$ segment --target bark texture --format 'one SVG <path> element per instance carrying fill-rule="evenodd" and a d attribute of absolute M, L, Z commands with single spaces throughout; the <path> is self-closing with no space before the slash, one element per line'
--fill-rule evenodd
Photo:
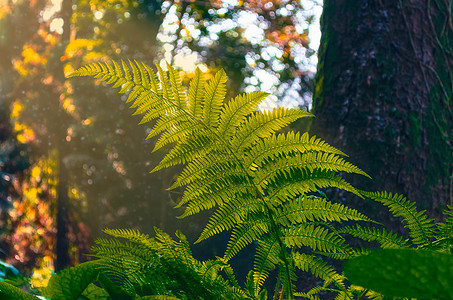
<path fill-rule="evenodd" d="M 313 107 L 316 118 L 311 128 L 313 132 L 347 153 L 352 161 L 372 176 L 372 181 L 361 178 L 353 178 L 352 182 L 360 188 L 368 190 L 385 190 L 403 194 L 411 200 L 417 202 L 419 208 L 427 209 L 432 216 L 438 218 L 447 205 L 453 202 L 452 188 L 453 162 L 452 150 L 453 124 L 452 105 L 453 27 L 450 7 L 447 0 L 362 0 L 358 1 L 336 0 L 325 0 L 321 24 L 323 33 L 319 53 L 319 61 Z"/>

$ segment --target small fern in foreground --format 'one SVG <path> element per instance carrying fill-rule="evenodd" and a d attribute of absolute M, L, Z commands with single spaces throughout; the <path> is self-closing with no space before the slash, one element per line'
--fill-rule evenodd
<path fill-rule="evenodd" d="M 125 288 L 126 293 L 130 295 L 161 295 L 172 296 L 182 299 L 248 299 L 247 294 L 239 286 L 230 267 L 220 259 L 201 262 L 194 259 L 185 236 L 179 232 L 175 233 L 180 241 L 175 241 L 167 234 L 156 228 L 156 237 L 151 239 L 148 235 L 129 229 L 105 229 L 106 233 L 115 239 L 97 239 L 93 250 L 103 263 L 99 268 L 110 278 L 114 278 L 115 283 Z M 118 239 L 124 239 L 129 241 L 124 243 Z"/>

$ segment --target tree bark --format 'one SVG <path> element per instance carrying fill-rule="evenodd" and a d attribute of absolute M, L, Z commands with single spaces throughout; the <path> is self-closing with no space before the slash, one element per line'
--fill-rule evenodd
<path fill-rule="evenodd" d="M 439 218 L 447 204 L 453 204 L 452 187 L 453 163 L 452 145 L 453 129 L 452 100 L 453 74 L 453 26 L 447 0 L 363 0 L 359 1 L 325 0 L 321 23 L 322 33 L 313 109 L 316 116 L 311 128 L 313 132 L 351 156 L 350 160 L 372 176 L 372 181 L 362 178 L 353 178 L 352 182 L 359 188 L 370 190 L 383 190 L 404 194 L 409 200 L 417 202 L 418 208 L 427 209 L 433 217 Z M 372 208 L 361 201 L 367 210 Z"/>

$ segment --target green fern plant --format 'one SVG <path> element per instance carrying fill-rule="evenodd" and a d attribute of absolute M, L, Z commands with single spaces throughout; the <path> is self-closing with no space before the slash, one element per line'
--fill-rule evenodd
<path fill-rule="evenodd" d="M 123 294 L 129 295 L 132 299 L 136 295 L 159 295 L 184 299 L 251 299 L 239 285 L 230 266 L 220 258 L 201 262 L 193 258 L 187 239 L 181 232 L 175 232 L 179 241 L 173 240 L 170 236 L 155 227 L 156 236 L 151 238 L 147 235 L 131 229 L 107 229 L 103 231 L 114 238 L 109 239 L 101 238 L 97 239 L 93 250 L 101 262 L 99 270 L 108 278 L 112 280 L 123 289 Z M 118 239 L 126 240 L 129 242 L 122 242 Z"/>
<path fill-rule="evenodd" d="M 130 229 L 122 229 L 114 230 L 106 229 L 105 233 L 112 238 L 100 238 L 96 240 L 96 245 L 93 249 L 98 259 L 80 264 L 60 271 L 52 276 L 47 287 L 41 289 L 41 298 L 56 300 L 76 300 L 80 299 L 99 300 L 131 299 L 142 300 L 148 299 L 163 300 L 222 299 L 228 300 L 241 299 L 267 299 L 266 293 L 262 292 L 258 297 L 251 296 L 249 291 L 241 288 L 236 279 L 230 266 L 220 258 L 201 262 L 194 259 L 190 251 L 188 243 L 184 235 L 178 231 L 176 234 L 179 241 L 173 240 L 169 235 L 156 228 L 155 238 Z M 27 293 L 7 282 L 0 282 L 0 299 L 40 299 L 36 296 Z"/>
<path fill-rule="evenodd" d="M 153 122 L 153 127 L 147 138 L 159 135 L 154 150 L 171 144 L 171 150 L 154 169 L 153 172 L 179 164 L 184 164 L 184 168 L 171 188 L 185 186 L 185 191 L 178 204 L 185 207 L 182 218 L 210 209 L 214 211 L 196 243 L 224 231 L 232 230 L 223 259 L 226 263 L 248 244 L 258 241 L 253 272 L 253 295 L 259 295 L 270 270 L 277 269 L 279 281 L 274 295 L 280 292 L 282 298 L 293 299 L 295 294 L 294 287 L 295 269 L 310 270 L 323 279 L 336 285 L 338 289 L 345 289 L 342 277 L 311 254 L 299 252 L 300 248 L 307 247 L 315 251 L 334 253 L 347 253 L 352 250 L 346 245 L 341 237 L 321 222 L 363 221 L 371 221 L 366 216 L 352 209 L 339 204 L 333 204 L 316 192 L 321 188 L 338 187 L 362 197 L 360 193 L 340 176 L 337 172 L 348 172 L 368 176 L 365 172 L 344 160 L 342 152 L 313 136 L 291 132 L 279 133 L 280 129 L 300 118 L 313 116 L 308 112 L 280 107 L 270 111 L 257 111 L 258 104 L 269 94 L 261 92 L 244 93 L 225 103 L 226 87 L 226 76 L 222 69 L 207 83 L 202 73 L 196 70 L 187 93 L 183 87 L 178 72 L 167 64 L 168 74 L 157 64 L 157 74 L 146 64 L 130 62 L 95 63 L 82 67 L 69 76 L 92 76 L 115 87 L 120 87 L 120 93 L 129 92 L 128 99 L 137 114 L 143 115 L 141 123 Z"/>
<path fill-rule="evenodd" d="M 358 249 L 346 243 L 345 235 L 378 244 L 383 248 L 399 248 L 428 249 L 451 253 L 453 221 L 451 209 L 445 213 L 448 217 L 445 223 L 436 224 L 402 196 L 385 192 L 372 193 L 357 190 L 340 176 L 338 172 L 347 172 L 368 176 L 365 172 L 344 160 L 345 154 L 316 137 L 292 132 L 282 133 L 281 129 L 297 119 L 313 115 L 300 110 L 281 108 L 263 112 L 257 110 L 258 105 L 268 94 L 261 92 L 242 94 L 226 102 L 226 74 L 221 70 L 210 81 L 205 81 L 202 73 L 197 69 L 187 92 L 182 85 L 178 72 L 167 64 L 168 74 L 157 65 L 157 74 L 146 64 L 130 62 L 94 63 L 79 69 L 69 76 L 93 76 L 99 80 L 120 89 L 120 93 L 128 92 L 128 100 L 137 115 L 142 115 L 142 123 L 151 123 L 153 127 L 147 138 L 158 137 L 154 150 L 167 146 L 170 150 L 152 172 L 180 164 L 185 166 L 170 188 L 186 188 L 177 206 L 185 208 L 181 217 L 188 217 L 206 210 L 212 210 L 211 217 L 198 238 L 197 243 L 225 231 L 231 232 L 224 256 L 202 262 L 193 258 L 187 241 L 182 233 L 176 232 L 177 241 L 157 228 L 154 238 L 130 229 L 104 230 L 111 238 L 99 238 L 93 249 L 98 260 L 81 264 L 53 275 L 47 288 L 43 289 L 42 296 L 53 299 L 267 299 L 267 292 L 263 286 L 271 271 L 277 269 L 277 283 L 272 295 L 273 299 L 293 299 L 297 298 L 320 299 L 321 292 L 335 292 L 337 299 L 384 299 L 386 290 L 378 287 L 375 291 L 348 283 L 345 276 L 322 258 L 349 259 L 371 253 L 368 248 Z M 332 187 L 340 188 L 361 197 L 367 197 L 386 206 L 394 216 L 401 217 L 409 232 L 409 239 L 405 239 L 377 224 L 361 213 L 344 205 L 330 202 L 320 189 Z M 237 281 L 229 262 L 237 253 L 252 243 L 257 243 L 253 269 L 248 275 L 244 289 Z M 300 272 L 309 272 L 321 279 L 324 283 L 305 292 L 296 290 L 295 283 Z M 3 282 L 0 286 L 0 295 L 16 296 L 24 293 Z"/>

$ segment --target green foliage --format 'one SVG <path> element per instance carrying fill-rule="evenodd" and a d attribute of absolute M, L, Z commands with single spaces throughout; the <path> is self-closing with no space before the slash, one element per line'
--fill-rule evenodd
<path fill-rule="evenodd" d="M 175 241 L 167 234 L 156 228 L 156 238 L 151 238 L 147 235 L 131 229 L 104 230 L 115 239 L 97 239 L 93 249 L 97 257 L 101 258 L 101 271 L 117 284 L 124 287 L 128 295 L 159 295 L 174 296 L 181 299 L 245 299 L 246 295 L 239 287 L 232 272 L 228 273 L 228 265 L 221 259 L 200 262 L 194 259 L 185 236 L 179 232 L 175 233 L 180 241 Z M 118 238 L 127 240 L 129 242 L 121 242 Z M 225 279 L 232 275 L 232 280 Z"/>
<path fill-rule="evenodd" d="M 347 262 L 344 269 L 346 276 L 354 283 L 381 293 L 387 296 L 426 299 L 453 299 L 453 255 L 425 250 L 403 249 L 380 249 L 372 251 L 369 255 L 357 257 Z"/>
<path fill-rule="evenodd" d="M 426 216 L 425 211 L 418 211 L 413 204 L 400 195 L 383 192 L 371 193 L 363 192 L 370 198 L 387 206 L 395 217 L 402 217 L 402 222 L 409 231 L 409 240 L 404 240 L 395 234 L 384 229 L 381 231 L 375 228 L 364 228 L 359 225 L 343 228 L 338 232 L 347 233 L 368 241 L 377 241 L 384 248 L 394 248 L 374 250 L 361 256 L 351 259 L 345 266 L 345 274 L 351 282 L 387 296 L 397 297 L 437 299 L 451 299 L 453 295 L 451 284 L 453 277 L 453 260 L 452 251 L 453 247 L 452 232 L 452 209 L 450 205 L 444 213 L 447 217 L 444 223 L 435 223 Z"/>
<path fill-rule="evenodd" d="M 417 211 L 414 203 L 409 201 L 401 195 L 396 194 L 392 195 L 391 193 L 383 192 L 372 193 L 364 192 L 366 196 L 389 207 L 391 213 L 397 217 L 402 217 L 403 223 L 408 230 L 413 243 L 417 245 L 426 245 L 430 243 L 430 240 L 433 236 L 434 225 L 433 220 L 428 218 L 424 211 Z"/>
<path fill-rule="evenodd" d="M 39 298 L 33 295 L 29 294 L 14 286 L 3 281 L 1 282 L 0 283 L 0 298 L 6 300 L 13 300 L 17 299 L 30 300 L 34 300 L 39 299 Z"/>
<path fill-rule="evenodd" d="M 42 291 L 42 295 L 51 299 L 56 299 L 67 300 L 76 299 L 82 295 L 89 285 L 97 280 L 98 274 L 98 269 L 99 261 L 90 261 L 88 262 L 82 263 L 76 266 L 65 269 L 53 275 L 49 281 L 48 286 Z M 97 293 L 93 293 L 93 288 L 90 288 L 90 294 L 98 295 Z M 95 299 L 94 297 L 89 299 Z"/>
<path fill-rule="evenodd" d="M 179 164 L 185 165 L 171 188 L 186 187 L 177 207 L 186 207 L 181 217 L 191 216 L 205 210 L 212 210 L 211 217 L 196 242 L 200 242 L 223 231 L 231 231 L 224 256 L 201 262 L 193 258 L 188 241 L 182 233 L 176 232 L 177 241 L 156 227 L 154 239 L 133 229 L 106 229 L 105 233 L 112 237 L 97 239 L 93 250 L 98 260 L 64 270 L 53 276 L 43 294 L 52 299 L 167 299 L 267 299 L 267 291 L 262 288 L 270 273 L 276 269 L 277 283 L 272 297 L 320 299 L 321 293 L 336 293 L 336 299 L 370 298 L 383 299 L 379 292 L 388 293 L 380 285 L 372 286 L 373 291 L 347 283 L 344 275 L 323 259 L 323 256 L 336 259 L 347 259 L 360 256 L 349 264 L 353 270 L 346 273 L 353 281 L 371 267 L 379 269 L 376 261 L 367 266 L 360 264 L 371 250 L 354 248 L 347 241 L 345 234 L 366 241 L 379 243 L 382 248 L 423 248 L 442 251 L 451 251 L 452 208 L 445 213 L 448 217 L 444 224 L 436 224 L 404 197 L 385 192 L 371 193 L 357 190 L 337 173 L 346 172 L 369 176 L 342 158 L 343 153 L 317 138 L 293 132 L 281 133 L 281 129 L 297 119 L 312 115 L 301 110 L 280 108 L 264 112 L 256 110 L 259 104 L 268 94 L 260 92 L 244 94 L 225 102 L 225 73 L 220 71 L 208 82 L 198 69 L 186 94 L 177 71 L 167 64 L 169 75 L 157 65 L 157 74 L 147 64 L 130 62 L 94 63 L 76 70 L 71 76 L 92 76 L 120 89 L 121 93 L 129 92 L 128 99 L 137 114 L 143 115 L 141 123 L 151 122 L 153 126 L 147 138 L 159 136 L 155 144 L 155 150 L 165 146 L 171 149 L 152 172 Z M 365 196 L 386 206 L 395 217 L 400 217 L 409 231 L 410 239 L 406 240 L 355 210 L 344 205 L 330 202 L 320 188 L 341 188 L 360 197 Z M 236 254 L 250 244 L 256 245 L 253 269 L 248 276 L 244 288 L 238 283 L 229 262 Z M 309 272 L 322 280 L 322 284 L 306 292 L 298 291 L 296 285 L 300 272 Z M 377 274 L 381 283 L 385 269 L 391 273 L 389 278 L 407 277 L 382 257 L 384 266 Z M 397 257 L 402 260 L 397 266 L 410 273 L 412 269 L 410 258 L 418 256 L 419 252 Z M 450 258 L 434 253 L 434 257 L 426 257 L 426 261 L 440 259 L 443 263 Z M 356 281 L 368 287 L 368 281 Z"/>
<path fill-rule="evenodd" d="M 268 94 L 260 92 L 241 95 L 225 103 L 225 73 L 221 70 L 207 83 L 198 69 L 186 95 L 177 71 L 167 64 L 168 75 L 157 65 L 158 74 L 145 64 L 130 61 L 119 64 L 97 63 L 84 66 L 69 76 L 93 76 L 115 87 L 121 87 L 120 94 L 129 91 L 128 100 L 136 110 L 134 114 L 144 114 L 141 124 L 154 121 L 154 126 L 147 137 L 160 136 L 155 145 L 155 150 L 171 144 L 171 150 L 153 170 L 155 171 L 178 164 L 186 165 L 171 188 L 187 187 L 177 206 L 186 206 L 182 217 L 190 216 L 205 210 L 215 209 L 197 243 L 222 231 L 232 230 L 224 257 L 227 262 L 249 244 L 258 241 L 258 247 L 254 270 L 254 294 L 258 295 L 265 280 L 272 269 L 277 268 L 282 284 L 283 292 L 289 299 L 293 297 L 294 264 L 287 250 L 305 247 L 326 252 L 345 252 L 348 248 L 340 237 L 329 228 L 321 226 L 315 221 L 341 222 L 348 220 L 370 220 L 355 210 L 330 202 L 326 198 L 315 196 L 319 188 L 338 187 L 361 196 L 359 192 L 339 176 L 337 172 L 345 172 L 368 175 L 360 169 L 341 158 L 342 152 L 314 137 L 291 132 L 279 133 L 280 129 L 300 118 L 313 116 L 308 112 L 280 107 L 270 111 L 256 111 L 258 105 Z"/>
<path fill-rule="evenodd" d="M 4 262 L 0 260 L 0 281 L 7 281 L 15 285 L 20 285 L 24 282 L 25 278 L 25 276 L 18 270 L 12 265 Z"/>

